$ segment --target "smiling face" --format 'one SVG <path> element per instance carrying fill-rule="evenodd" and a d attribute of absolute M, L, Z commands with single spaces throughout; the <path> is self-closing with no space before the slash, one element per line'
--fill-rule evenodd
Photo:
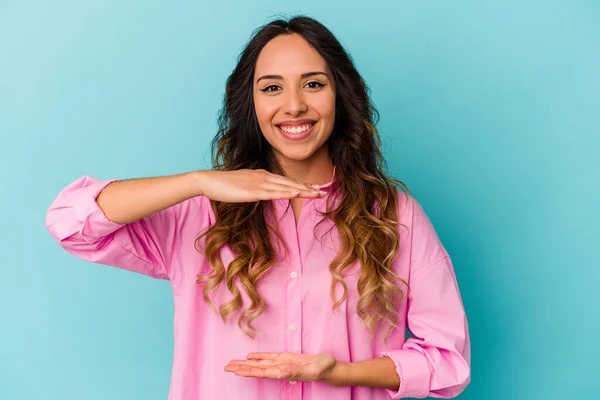
<path fill-rule="evenodd" d="M 317 162 L 329 158 L 326 143 L 333 130 L 335 118 L 335 83 L 328 65 L 315 49 L 301 36 L 296 34 L 278 36 L 265 45 L 258 58 L 255 69 L 253 94 L 256 114 L 261 131 L 274 150 L 278 161 L 284 166 L 300 162 Z"/>

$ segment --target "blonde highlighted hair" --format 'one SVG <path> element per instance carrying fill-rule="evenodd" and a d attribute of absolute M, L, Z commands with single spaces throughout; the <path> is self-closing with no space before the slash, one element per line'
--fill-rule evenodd
<path fill-rule="evenodd" d="M 252 84 L 255 64 L 261 49 L 277 35 L 300 34 L 328 63 L 336 83 L 336 117 L 334 129 L 327 143 L 339 184 L 330 196 L 337 196 L 337 206 L 327 208 L 321 221 L 331 219 L 339 233 L 342 249 L 329 266 L 332 277 L 331 292 L 333 307 L 337 307 L 346 299 L 348 288 L 343 278 L 344 270 L 358 261 L 361 269 L 357 285 L 359 296 L 356 312 L 373 333 L 381 326 L 387 326 L 386 337 L 398 323 L 398 308 L 405 297 L 408 284 L 394 273 L 392 263 L 399 251 L 400 237 L 398 228 L 399 190 L 409 193 L 405 184 L 385 174 L 380 137 L 375 127 L 378 115 L 368 95 L 368 89 L 350 57 L 336 38 L 328 29 L 314 19 L 300 16 L 288 20 L 275 20 L 257 30 L 239 57 L 237 65 L 227 81 L 223 108 L 219 116 L 219 130 L 212 143 L 215 170 L 264 169 L 276 173 L 283 173 L 270 146 L 260 131 L 253 107 Z M 270 202 L 230 203 L 211 201 L 216 217 L 216 222 L 197 238 L 197 248 L 204 253 L 212 268 L 209 274 L 198 276 L 197 283 L 203 285 L 203 298 L 225 320 L 239 311 L 238 326 L 251 337 L 257 333 L 252 322 L 263 313 L 267 306 L 257 289 L 257 283 L 273 266 L 276 254 L 269 232 L 274 232 L 279 241 L 283 242 L 276 229 L 268 225 L 265 215 L 270 211 Z M 213 304 L 210 294 L 224 283 L 232 296 L 230 300 L 218 305 Z M 226 268 L 219 256 L 219 249 L 228 244 L 236 257 Z M 250 305 L 242 310 L 242 289 L 250 300 Z M 335 299 L 335 287 L 342 286 L 342 295 Z M 205 242 L 202 248 L 198 245 L 204 237 Z"/>

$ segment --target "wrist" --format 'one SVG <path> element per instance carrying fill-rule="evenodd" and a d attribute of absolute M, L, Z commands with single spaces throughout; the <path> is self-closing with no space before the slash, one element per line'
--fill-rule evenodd
<path fill-rule="evenodd" d="M 195 191 L 196 192 L 198 196 L 204 196 L 205 194 L 205 189 L 207 174 L 211 171 L 203 170 L 197 170 L 190 173 L 193 175 Z"/>
<path fill-rule="evenodd" d="M 322 381 L 332 386 L 348 386 L 348 374 L 351 363 L 341 362 L 336 361 L 336 363 L 326 376 Z"/>

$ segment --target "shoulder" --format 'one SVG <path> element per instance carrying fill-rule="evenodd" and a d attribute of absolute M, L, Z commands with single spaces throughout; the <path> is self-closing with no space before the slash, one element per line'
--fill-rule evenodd
<path fill-rule="evenodd" d="M 402 190 L 397 190 L 397 202 L 396 206 L 399 224 L 401 228 L 410 230 L 412 223 L 415 205 L 416 201 L 412 195 Z"/>
<path fill-rule="evenodd" d="M 413 276 L 421 270 L 425 270 L 431 265 L 449 256 L 437 233 L 433 224 L 423 207 L 416 198 L 409 194 L 403 193 L 399 193 L 399 215 L 401 234 L 410 244 L 410 263 Z"/>
<path fill-rule="evenodd" d="M 423 207 L 416 198 L 412 195 L 403 191 L 398 190 L 398 195 L 397 210 L 400 224 L 406 226 L 408 229 L 420 231 L 425 225 L 432 224 L 428 216 Z"/>

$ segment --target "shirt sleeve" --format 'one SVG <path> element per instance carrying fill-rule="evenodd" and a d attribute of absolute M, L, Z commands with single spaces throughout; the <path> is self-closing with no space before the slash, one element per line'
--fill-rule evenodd
<path fill-rule="evenodd" d="M 172 279 L 174 271 L 171 266 L 171 257 L 181 243 L 181 238 L 184 220 L 194 220 L 191 214 L 198 214 L 201 203 L 196 197 L 145 217 L 133 223 L 119 224 L 108 220 L 96 201 L 97 196 L 109 184 L 116 180 L 101 181 L 88 176 L 83 176 L 64 188 L 53 201 L 46 214 L 46 227 L 55 240 L 68 252 L 83 260 L 119 268 L 159 279 Z"/>
<path fill-rule="evenodd" d="M 410 288 L 407 300 L 407 326 L 412 336 L 400 348 L 382 353 L 393 361 L 400 379 L 399 391 L 387 390 L 393 400 L 408 397 L 415 398 L 450 398 L 459 395 L 470 382 L 470 345 L 467 321 L 451 259 L 438 238 L 433 226 L 420 205 L 413 198 L 412 217 L 411 270 L 409 281 Z"/>

